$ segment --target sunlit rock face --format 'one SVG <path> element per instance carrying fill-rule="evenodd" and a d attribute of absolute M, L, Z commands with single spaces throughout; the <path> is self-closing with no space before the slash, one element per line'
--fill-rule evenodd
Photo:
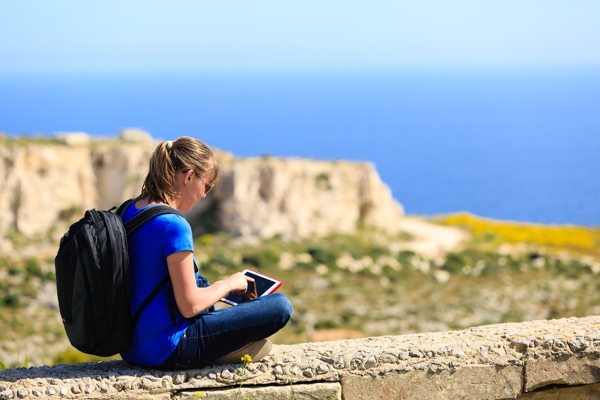
<path fill-rule="evenodd" d="M 4 160 L 0 164 L 0 232 L 3 236 L 12 230 L 19 232 L 26 236 L 33 236 L 46 233 L 61 220 L 71 219 L 76 210 L 83 210 L 96 206 L 98 196 L 96 175 L 93 168 L 92 155 L 89 148 L 75 148 L 57 145 L 32 145 L 24 146 L 0 147 L 0 157 Z"/>
<path fill-rule="evenodd" d="M 213 206 L 218 208 L 219 224 L 222 229 L 236 236 L 256 236 L 268 238 L 278 234 L 287 239 L 294 239 L 313 235 L 320 236 L 332 233 L 353 233 L 359 224 L 371 225 L 387 231 L 394 231 L 403 213 L 401 206 L 392 197 L 389 188 L 382 183 L 372 164 L 337 161 L 332 162 L 297 159 L 259 158 L 226 160 L 223 165 L 221 182 L 210 201 L 215 202 Z"/>
<path fill-rule="evenodd" d="M 368 163 L 337 161 L 324 161 L 290 158 L 234 158 L 226 153 L 218 152 L 222 170 L 221 179 L 213 191 L 190 212 L 185 214 L 197 235 L 208 231 L 223 230 L 235 236 L 268 238 L 278 234 L 287 239 L 294 239 L 314 235 L 318 236 L 334 233 L 352 233 L 360 223 L 391 232 L 396 231 L 403 212 L 401 205 L 393 199 L 390 190 L 380 179 L 373 165 Z M 59 235 L 68 225 L 81 217 L 87 208 L 108 209 L 138 194 L 147 172 L 148 162 L 153 150 L 158 143 L 147 140 L 132 141 L 128 136 L 120 139 L 87 141 L 71 140 L 64 139 L 51 144 L 36 143 L 20 144 L 7 142 L 0 146 L 0 228 L 1 238 L 14 231 L 29 237 Z"/>

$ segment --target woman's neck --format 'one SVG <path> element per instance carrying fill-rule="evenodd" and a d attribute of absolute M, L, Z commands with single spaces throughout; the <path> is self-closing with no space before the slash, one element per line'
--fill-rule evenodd
<path fill-rule="evenodd" d="M 139 201 L 135 202 L 134 207 L 135 205 L 136 209 L 141 209 L 150 205 L 155 204 L 167 204 L 159 201 L 155 201 L 149 197 L 138 200 Z"/>

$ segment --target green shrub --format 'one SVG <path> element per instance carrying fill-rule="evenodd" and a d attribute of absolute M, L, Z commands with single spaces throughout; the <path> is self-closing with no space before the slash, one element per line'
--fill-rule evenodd
<path fill-rule="evenodd" d="M 223 253 L 215 253 L 211 258 L 209 262 L 211 264 L 218 264 L 222 265 L 226 267 L 235 267 L 235 264 L 232 259 L 228 257 Z"/>
<path fill-rule="evenodd" d="M 14 276 L 18 275 L 22 273 L 22 269 L 20 266 L 16 265 L 11 265 L 8 271 L 9 275 Z"/>
<path fill-rule="evenodd" d="M 469 263 L 468 259 L 459 253 L 450 253 L 447 257 L 445 264 L 441 268 L 451 273 L 459 273 L 465 265 L 468 265 Z"/>
<path fill-rule="evenodd" d="M 56 282 L 56 275 L 54 271 L 50 271 L 46 274 L 45 279 L 45 280 L 53 282 Z"/>
<path fill-rule="evenodd" d="M 356 317 L 356 313 L 351 309 L 347 308 L 345 308 L 342 312 L 340 316 L 343 324 L 345 325 L 352 321 L 352 319 Z"/>
<path fill-rule="evenodd" d="M 242 263 L 250 265 L 257 268 L 271 267 L 278 264 L 279 260 L 279 254 L 273 250 L 269 249 L 258 249 L 242 255 Z"/>
<path fill-rule="evenodd" d="M 40 264 L 38 260 L 34 258 L 30 258 L 26 260 L 25 261 L 25 269 L 28 275 L 28 277 L 30 276 L 34 276 L 43 279 L 45 278 L 45 274 L 41 271 Z"/>
<path fill-rule="evenodd" d="M 397 259 L 403 266 L 407 266 L 411 265 L 410 261 L 413 256 L 414 258 L 415 254 L 413 251 L 402 251 L 398 254 Z"/>
<path fill-rule="evenodd" d="M 341 327 L 339 321 L 337 321 L 330 319 L 321 319 L 317 321 L 315 325 L 315 329 L 333 329 Z"/>
<path fill-rule="evenodd" d="M 325 173 L 321 173 L 315 176 L 315 181 L 318 188 L 326 190 L 331 190 L 332 186 L 330 182 L 329 175 Z"/>
<path fill-rule="evenodd" d="M 59 212 L 58 217 L 60 221 L 69 222 L 73 221 L 75 216 L 82 214 L 81 208 L 77 206 L 71 206 L 70 208 L 64 209 Z"/>
<path fill-rule="evenodd" d="M 383 276 L 387 277 L 390 281 L 394 282 L 400 279 L 401 277 L 401 271 L 397 271 L 389 266 L 388 267 L 387 265 L 382 268 L 382 272 Z"/>
<path fill-rule="evenodd" d="M 328 248 L 318 245 L 309 247 L 308 252 L 313 258 L 316 263 L 324 264 L 328 266 L 328 267 L 332 267 L 337 268 L 336 264 L 336 260 L 341 254 L 336 254 L 332 251 L 333 249 Z"/>
<path fill-rule="evenodd" d="M 2 299 L 3 304 L 7 307 L 12 308 L 20 308 L 22 304 L 21 303 L 21 298 L 20 294 L 16 293 L 10 293 L 5 295 Z"/>
<path fill-rule="evenodd" d="M 309 271 L 315 271 L 316 269 L 317 264 L 315 262 L 311 262 L 309 263 L 298 263 L 297 266 L 304 270 Z"/>

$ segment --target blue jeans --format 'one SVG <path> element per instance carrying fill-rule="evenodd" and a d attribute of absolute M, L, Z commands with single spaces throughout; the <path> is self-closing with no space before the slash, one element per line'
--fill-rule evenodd
<path fill-rule="evenodd" d="M 176 348 L 169 358 L 154 368 L 170 370 L 190 369 L 208 365 L 221 357 L 239 349 L 250 343 L 269 337 L 285 326 L 290 319 L 293 309 L 291 304 L 285 295 L 276 293 L 268 295 L 231 307 L 215 311 L 206 312 L 198 315 L 187 329 Z"/>

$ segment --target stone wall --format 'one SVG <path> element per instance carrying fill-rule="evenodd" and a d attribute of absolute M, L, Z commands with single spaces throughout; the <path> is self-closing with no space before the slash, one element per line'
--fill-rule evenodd
<path fill-rule="evenodd" d="M 254 236 L 268 238 L 278 234 L 288 239 L 333 233 L 351 233 L 361 223 L 389 231 L 397 230 L 397 223 L 403 216 L 402 206 L 392 198 L 390 190 L 380 179 L 372 163 L 272 158 L 234 158 L 227 153 L 219 152 L 222 168 L 222 179 L 206 199 L 186 215 L 196 234 L 212 230 L 224 230 L 235 236 Z M 0 239 L 15 233 L 29 238 L 50 237 L 55 241 L 71 223 L 80 218 L 85 210 L 91 208 L 108 209 L 138 194 L 147 172 L 149 158 L 157 143 L 139 132 L 135 135 L 124 135 L 119 139 L 92 141 L 82 134 L 64 136 L 62 141 L 51 144 L 3 142 L 0 149 Z M 7 251 L 8 241 L 0 241 L 0 250 Z"/>
<path fill-rule="evenodd" d="M 244 372 L 244 383 L 240 398 L 259 399 L 498 399 L 581 399 L 598 398 L 600 391 L 600 316 L 482 326 L 460 331 L 379 337 L 341 341 L 275 346 L 271 354 L 259 362 L 251 363 Z M 49 367 L 11 369 L 0 372 L 0 399 L 68 398 L 141 399 L 202 399 L 235 399 L 241 379 L 240 365 L 209 366 L 192 370 L 166 372 L 131 366 L 121 361 L 111 361 Z"/>

